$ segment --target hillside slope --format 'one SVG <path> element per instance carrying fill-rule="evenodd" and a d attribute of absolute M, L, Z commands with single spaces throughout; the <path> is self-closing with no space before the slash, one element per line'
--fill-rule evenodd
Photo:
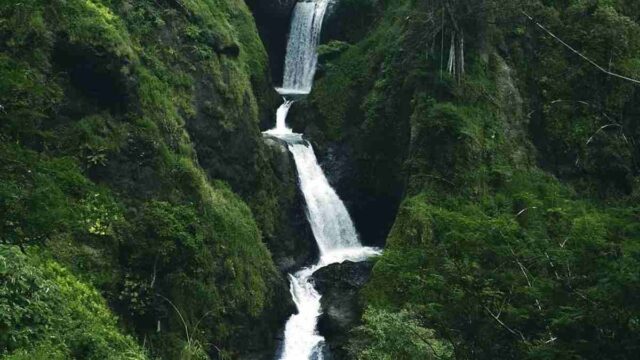
<path fill-rule="evenodd" d="M 337 159 L 343 163 L 339 169 L 347 174 L 334 180 L 351 207 L 359 231 L 373 243 L 390 230 L 385 251 L 373 269 L 372 279 L 361 295 L 367 307 L 362 326 L 352 332 L 350 345 L 333 349 L 340 355 L 360 359 L 418 358 L 497 359 L 631 359 L 638 350 L 640 210 L 638 206 L 640 191 L 640 93 L 638 83 L 607 74 L 606 70 L 634 79 L 640 79 L 640 9 L 634 1 L 573 1 L 556 3 L 540 1 L 387 1 L 341 0 L 325 23 L 327 40 L 320 50 L 322 64 L 313 93 L 289 118 L 295 129 L 310 134 L 328 166 Z"/>
<path fill-rule="evenodd" d="M 265 243 L 278 244 L 295 238 L 296 234 L 282 220 L 294 202 L 295 187 L 285 188 L 278 183 L 270 161 L 271 151 L 263 145 L 258 127 L 259 119 L 270 116 L 274 94 L 270 87 L 266 54 L 246 5 L 241 0 L 30 0 L 0 3 L 0 231 L 2 246 L 17 246 L 28 256 L 35 253 L 69 270 L 87 286 L 95 286 L 120 319 L 121 329 L 137 338 L 150 355 L 168 359 L 213 356 L 241 356 L 271 357 L 276 331 L 292 310 L 285 281 L 277 270 Z M 0 340 L 0 355 L 37 350 L 20 348 L 36 344 L 7 342 Z M 19 332 L 31 326 L 24 319 L 17 322 L 0 321 L 0 327 Z"/>

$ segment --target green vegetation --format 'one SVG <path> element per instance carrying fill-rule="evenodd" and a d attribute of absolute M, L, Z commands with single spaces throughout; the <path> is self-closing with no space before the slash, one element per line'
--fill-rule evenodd
<path fill-rule="evenodd" d="M 640 126 L 639 85 L 606 72 L 640 79 L 640 6 L 636 0 L 501 1 L 495 0 L 340 0 L 325 35 L 331 39 L 319 48 L 321 67 L 313 93 L 293 109 L 295 127 L 309 127 L 319 150 L 329 143 L 343 143 L 352 155 L 349 184 L 362 196 L 399 209 L 382 254 L 362 295 L 366 308 L 361 325 L 353 330 L 346 350 L 353 359 L 632 359 L 640 350 Z M 276 153 L 263 146 L 258 124 L 275 110 L 266 54 L 247 6 L 240 0 L 26 0 L 0 3 L 0 357 L 11 359 L 187 359 L 269 357 L 280 325 L 291 310 L 289 295 L 266 244 L 277 257 L 298 246 L 290 214 L 296 196 L 288 169 L 278 168 Z"/>
<path fill-rule="evenodd" d="M 0 330 L 0 352 L 8 359 L 14 360 L 25 359 L 65 359 L 70 358 L 93 359 L 147 359 L 146 355 L 130 337 L 121 334 L 115 318 L 107 307 L 104 300 L 95 289 L 80 281 L 58 263 L 43 256 L 37 248 L 30 248 L 25 255 L 14 246 L 0 245 Z"/>
<path fill-rule="evenodd" d="M 355 338 L 350 349 L 357 360 L 422 359 L 431 359 L 446 358 L 451 356 L 451 347 L 433 337 L 435 331 L 421 327 L 412 314 L 404 310 L 397 313 L 390 313 L 382 310 L 372 308 L 364 313 L 362 326 L 354 330 Z"/>
<path fill-rule="evenodd" d="M 638 225 L 640 185 L 638 107 L 640 92 L 634 83 L 607 75 L 574 53 L 535 24 L 525 14 L 610 71 L 638 79 L 640 52 L 640 12 L 634 1 L 503 2 L 489 1 L 410 1 L 367 2 L 365 17 L 375 17 L 365 32 L 360 31 L 362 24 L 354 21 L 355 30 L 336 30 L 348 44 L 335 42 L 322 46 L 322 74 L 304 109 L 320 131 L 315 141 L 348 143 L 353 149 L 357 189 L 379 196 L 404 193 L 384 254 L 375 265 L 372 279 L 361 294 L 368 307 L 361 326 L 353 331 L 349 352 L 354 359 L 420 358 L 495 359 L 631 359 L 638 350 L 640 229 Z M 455 61 L 450 74 L 447 65 L 453 36 L 457 59 L 462 58 L 460 35 L 464 36 L 464 69 Z"/>
<path fill-rule="evenodd" d="M 17 245 L 23 252 L 9 268 L 25 263 L 27 282 L 50 282 L 61 288 L 43 295 L 29 310 L 37 323 L 10 321 L 1 323 L 0 354 L 20 358 L 50 353 L 61 358 L 129 358 L 143 356 L 130 339 L 119 332 L 132 334 L 151 356 L 169 359 L 237 356 L 242 352 L 271 351 L 275 331 L 289 310 L 287 288 L 263 242 L 262 229 L 272 239 L 277 235 L 278 200 L 272 172 L 262 145 L 257 123 L 269 104 L 267 58 L 246 5 L 238 0 L 69 0 L 2 2 L 0 8 L 0 243 L 13 254 Z M 13 294 L 24 291 L 2 277 L 3 291 L 0 301 L 11 309 L 22 307 Z M 118 325 L 105 307 L 106 303 L 120 319 Z M 233 191 L 241 194 L 258 216 Z M 55 307 L 68 302 L 69 310 Z M 87 314 L 97 312 L 92 322 Z M 77 309 L 77 318 L 68 314 Z"/>
<path fill-rule="evenodd" d="M 440 337 L 453 343 L 457 358 L 472 353 L 481 358 L 622 358 L 632 358 L 637 348 L 638 328 L 635 324 L 639 312 L 637 294 L 640 284 L 637 276 L 640 228 L 636 219 L 640 210 L 637 206 L 597 208 L 585 201 L 574 200 L 574 195 L 554 179 L 535 171 L 522 171 L 509 175 L 504 186 L 492 194 L 478 197 L 471 203 L 464 197 L 449 197 L 439 200 L 437 195 L 427 192 L 407 199 L 403 204 L 389 238 L 387 252 L 374 268 L 374 279 L 368 286 L 365 295 L 371 305 L 392 311 L 407 308 L 415 312 L 426 327 L 436 329 Z"/>

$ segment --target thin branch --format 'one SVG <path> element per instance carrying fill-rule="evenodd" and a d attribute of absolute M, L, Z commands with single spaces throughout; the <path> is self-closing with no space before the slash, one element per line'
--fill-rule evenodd
<path fill-rule="evenodd" d="M 458 73 L 460 78 L 465 75 L 465 68 L 464 47 L 464 33 L 465 32 L 461 31 L 460 35 L 459 48 L 460 46 L 459 63 L 460 69 Z"/>
<path fill-rule="evenodd" d="M 454 187 L 456 186 L 453 182 L 442 177 L 434 175 L 428 174 L 417 175 L 418 178 L 423 177 L 432 178 L 446 183 Z"/>
<path fill-rule="evenodd" d="M 444 30 L 445 32 L 444 25 L 444 3 L 442 6 L 441 27 L 441 49 L 440 56 L 441 54 L 440 65 L 440 80 L 442 80 L 443 75 L 444 55 Z"/>
<path fill-rule="evenodd" d="M 516 217 L 518 217 L 524 213 L 525 212 L 529 210 L 528 206 L 527 208 L 525 208 L 519 211 L 516 215 Z M 538 207 L 531 207 L 531 209 L 535 209 Z"/>
<path fill-rule="evenodd" d="M 155 284 L 157 275 L 157 261 L 158 259 L 157 254 L 154 260 L 153 272 L 152 279 L 150 285 L 151 288 L 153 288 Z"/>
<path fill-rule="evenodd" d="M 442 355 L 438 354 L 433 346 L 430 342 L 429 339 L 424 338 L 423 336 L 414 329 L 409 327 L 410 331 L 422 341 L 429 346 L 434 356 L 438 359 L 442 359 Z"/>
<path fill-rule="evenodd" d="M 456 62 L 455 55 L 455 32 L 452 32 L 451 37 L 451 42 L 449 54 L 449 58 L 447 68 L 447 72 L 448 70 L 449 74 L 455 75 L 455 66 L 454 66 Z"/>
<path fill-rule="evenodd" d="M 525 272 L 525 268 L 523 265 L 519 260 L 512 247 L 510 245 L 509 247 L 510 251 L 514 257 L 514 258 L 525 278 L 529 287 L 531 288 L 532 286 L 532 284 L 526 271 Z"/>
<path fill-rule="evenodd" d="M 212 313 L 213 313 L 212 309 L 211 311 L 206 312 L 196 323 L 193 329 L 193 333 L 196 333 L 201 322 L 208 316 Z"/>
<path fill-rule="evenodd" d="M 589 145 L 593 140 L 595 136 L 603 130 L 610 127 L 617 127 L 621 129 L 622 129 L 622 126 L 620 124 L 614 123 L 610 123 L 612 124 L 608 124 L 601 127 L 587 140 L 586 145 Z M 626 141 L 626 136 L 625 139 Z"/>
<path fill-rule="evenodd" d="M 188 342 L 191 343 L 191 337 L 190 337 L 187 324 L 181 313 L 175 305 L 167 298 L 162 295 L 158 294 L 157 295 L 165 300 L 171 305 L 178 315 L 184 327 L 185 332 L 187 339 Z"/>
<path fill-rule="evenodd" d="M 529 288 L 533 288 L 532 283 L 527 273 L 529 271 L 526 268 L 518 258 L 515 252 L 511 246 L 509 244 L 509 248 L 514 258 L 525 278 L 527 282 Z M 535 299 L 536 306 L 537 306 L 539 311 L 542 311 L 541 305 L 539 299 Z"/>
<path fill-rule="evenodd" d="M 485 305 L 484 308 L 492 317 L 494 319 L 503 327 L 509 331 L 511 333 L 516 336 L 518 336 L 523 340 L 521 341 L 526 341 L 526 340 L 523 334 L 519 331 L 514 330 L 507 325 L 501 320 L 500 320 L 498 316 L 494 315 Z"/>
<path fill-rule="evenodd" d="M 591 104 L 585 101 L 581 100 L 572 101 L 572 100 L 557 99 L 557 100 L 552 101 L 551 104 L 561 103 L 564 102 L 573 102 L 582 104 L 588 106 L 593 107 Z"/>
<path fill-rule="evenodd" d="M 571 51 L 595 67 L 602 72 L 608 75 L 624 80 L 631 82 L 637 85 L 640 85 L 640 80 L 621 75 L 610 71 L 601 66 L 594 61 L 583 54 L 558 37 L 539 23 L 531 16 L 522 10 L 521 13 L 524 15 L 538 27 Z"/>
<path fill-rule="evenodd" d="M 557 280 L 561 280 L 559 275 L 554 264 L 552 260 L 546 251 L 545 250 L 545 255 L 551 268 L 553 269 L 555 276 Z"/>

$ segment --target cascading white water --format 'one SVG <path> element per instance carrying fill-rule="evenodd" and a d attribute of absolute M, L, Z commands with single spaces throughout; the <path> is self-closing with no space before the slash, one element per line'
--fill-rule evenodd
<path fill-rule="evenodd" d="M 291 144 L 288 148 L 293 155 L 298 170 L 300 186 L 305 198 L 308 213 L 308 217 L 314 236 L 319 248 L 321 256 L 338 249 L 355 247 L 360 246 L 354 225 L 343 203 L 328 182 L 318 162 L 311 146 L 306 144 Z"/>
<path fill-rule="evenodd" d="M 283 84 L 283 88 L 278 90 L 283 94 L 307 94 L 310 92 L 317 63 L 317 47 L 319 40 L 323 19 L 330 0 L 317 0 L 315 1 L 308 1 L 298 2 L 294 9 L 285 59 L 285 63 Z"/>
<path fill-rule="evenodd" d="M 286 126 L 286 118 L 290 108 L 294 101 L 284 99 L 286 100 L 283 103 L 278 109 L 276 115 L 276 127 L 265 132 L 265 133 L 276 136 L 280 135 L 293 134 L 292 130 Z"/>
<path fill-rule="evenodd" d="M 285 328 L 285 341 L 281 360 L 301 360 L 308 359 L 319 360 L 323 358 L 322 351 L 323 337 L 316 333 L 317 318 L 321 313 L 321 296 L 314 287 L 310 278 L 316 270 L 331 264 L 346 261 L 361 261 L 379 253 L 378 249 L 361 246 L 354 225 L 344 204 L 330 185 L 317 161 L 311 145 L 305 142 L 289 143 L 289 150 L 293 155 L 298 172 L 300 185 L 307 207 L 307 216 L 320 252 L 320 261 L 315 265 L 301 270 L 290 276 L 290 291 L 299 313 L 290 317 Z"/>
<path fill-rule="evenodd" d="M 280 360 L 323 360 L 323 338 L 316 331 L 317 319 L 321 312 L 321 296 L 314 287 L 311 278 L 315 271 L 331 264 L 347 261 L 359 262 L 380 253 L 380 249 L 362 246 L 348 212 L 343 203 L 330 185 L 317 161 L 311 145 L 301 140 L 301 135 L 294 133 L 283 125 L 280 129 L 274 128 L 266 133 L 287 141 L 289 150 L 293 155 L 298 172 L 300 185 L 306 203 L 308 220 L 320 251 L 320 261 L 316 264 L 289 275 L 290 283 L 290 292 L 298 310 L 286 323 L 284 345 L 280 356 Z"/>
<path fill-rule="evenodd" d="M 286 96 L 308 94 L 311 89 L 317 61 L 317 47 L 323 18 L 330 0 L 316 0 L 308 2 L 299 2 L 294 9 L 285 62 L 283 88 L 277 89 L 286 99 L 277 111 L 276 127 L 264 133 L 285 140 L 293 156 L 298 172 L 300 187 L 304 197 L 307 209 L 307 216 L 320 252 L 320 258 L 317 264 L 289 275 L 290 283 L 290 292 L 298 310 L 286 323 L 284 344 L 280 356 L 280 360 L 323 360 L 323 339 L 316 331 L 317 319 L 321 312 L 321 296 L 314 287 L 311 278 L 315 271 L 331 264 L 346 261 L 361 261 L 380 253 L 377 248 L 363 247 L 360 242 L 352 220 L 345 206 L 329 183 L 316 158 L 312 146 L 302 139 L 302 135 L 295 133 L 286 126 L 286 117 L 294 100 L 287 100 Z"/>
<path fill-rule="evenodd" d="M 314 272 L 321 268 L 334 263 L 340 263 L 347 260 L 356 262 L 364 260 L 379 253 L 378 249 L 361 246 L 353 223 L 345 206 L 329 183 L 316 158 L 312 146 L 302 139 L 301 134 L 294 133 L 285 125 L 286 116 L 292 102 L 286 101 L 278 110 L 277 126 L 265 133 L 287 141 L 289 150 L 292 154 L 298 173 L 300 187 L 304 197 L 307 209 L 307 217 L 320 252 L 320 261 L 316 264 L 289 275 L 290 283 L 290 292 L 299 312 L 291 316 L 285 327 L 285 338 L 280 360 L 323 360 L 322 346 L 324 338 L 316 333 L 317 318 L 321 313 L 321 296 L 314 287 L 311 278 Z"/>
<path fill-rule="evenodd" d="M 317 319 L 321 312 L 321 296 L 314 287 L 311 278 L 314 272 L 328 265 L 345 261 L 352 261 L 356 262 L 365 260 L 380 253 L 378 249 L 359 246 L 335 251 L 312 267 L 305 268 L 289 276 L 290 282 L 290 292 L 298 310 L 297 314 L 292 315 L 286 323 L 285 334 L 285 344 L 280 359 L 285 360 L 323 360 L 323 351 L 322 346 L 325 339 L 316 332 Z"/>

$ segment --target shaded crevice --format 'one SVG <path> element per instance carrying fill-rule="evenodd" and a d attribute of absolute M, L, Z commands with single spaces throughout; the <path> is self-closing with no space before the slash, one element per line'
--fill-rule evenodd
<path fill-rule="evenodd" d="M 260 36 L 267 51 L 270 65 L 272 79 L 274 79 L 276 84 L 280 84 L 283 75 L 287 41 L 291 16 L 297 0 L 275 0 L 271 1 L 257 0 L 246 0 L 247 4 L 254 15 Z"/>
<path fill-rule="evenodd" d="M 125 74 L 124 70 L 129 64 L 128 60 L 116 56 L 103 49 L 96 49 L 85 45 L 72 43 L 66 39 L 60 39 L 55 44 L 52 59 L 54 71 L 67 77 L 69 87 L 68 91 L 74 93 L 74 98 L 79 98 L 83 100 L 74 104 L 69 104 L 71 112 L 88 112 L 86 108 L 90 107 L 110 111 L 113 115 L 123 114 L 127 112 L 132 102 L 131 98 L 133 83 Z"/>
<path fill-rule="evenodd" d="M 391 187 L 383 194 L 361 184 L 364 175 L 360 171 L 354 151 L 348 143 L 329 143 L 319 155 L 322 167 L 329 181 L 344 202 L 353 220 L 363 245 L 368 246 L 384 247 L 388 235 L 394 222 L 397 211 L 404 193 L 404 186 L 398 183 Z"/>

